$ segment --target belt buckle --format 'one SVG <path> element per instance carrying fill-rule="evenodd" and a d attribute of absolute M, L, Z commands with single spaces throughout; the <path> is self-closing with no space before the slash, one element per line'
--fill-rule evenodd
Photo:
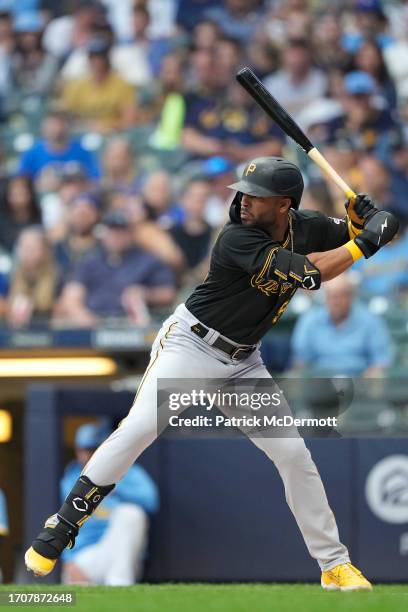
<path fill-rule="evenodd" d="M 239 359 L 239 357 L 237 355 L 241 354 L 239 353 L 241 352 L 249 354 L 253 351 L 252 347 L 245 348 L 243 347 L 238 347 L 234 349 L 234 350 L 230 355 L 232 359 Z"/>

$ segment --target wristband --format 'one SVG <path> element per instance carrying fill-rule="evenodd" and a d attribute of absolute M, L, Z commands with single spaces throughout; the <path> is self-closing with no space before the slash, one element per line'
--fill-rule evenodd
<path fill-rule="evenodd" d="M 354 240 L 350 240 L 350 241 L 343 245 L 349 252 L 351 255 L 354 262 L 361 258 L 363 254 L 361 250 L 355 242 Z"/>

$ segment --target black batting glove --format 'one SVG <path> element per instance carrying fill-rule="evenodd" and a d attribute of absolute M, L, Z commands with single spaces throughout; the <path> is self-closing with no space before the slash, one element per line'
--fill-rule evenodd
<path fill-rule="evenodd" d="M 386 211 L 378 211 L 368 216 L 363 229 L 354 240 L 366 258 L 368 258 L 375 254 L 380 248 L 392 240 L 399 228 L 399 223 L 395 216 L 391 213 Z"/>
<path fill-rule="evenodd" d="M 361 193 L 354 198 L 349 199 L 345 203 L 347 214 L 353 226 L 357 229 L 362 229 L 366 221 L 379 210 L 374 205 L 373 201 L 367 194 Z"/>

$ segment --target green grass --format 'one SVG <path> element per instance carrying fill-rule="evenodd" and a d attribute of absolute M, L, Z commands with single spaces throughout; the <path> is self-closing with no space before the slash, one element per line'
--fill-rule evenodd
<path fill-rule="evenodd" d="M 71 590 L 76 592 L 76 605 L 63 608 L 77 612 L 133 611 L 144 612 L 341 612 L 408 612 L 408 585 L 377 585 L 372 592 L 353 592 L 349 593 L 325 592 L 318 585 L 300 584 L 200 584 L 165 584 L 155 585 L 143 584 L 130 587 L 77 587 L 38 585 L 0 585 L 0 593 L 5 590 L 34 592 L 65 591 Z M 35 610 L 55 609 L 57 607 L 36 605 Z M 12 608 L 21 609 L 28 606 L 13 606 Z"/>

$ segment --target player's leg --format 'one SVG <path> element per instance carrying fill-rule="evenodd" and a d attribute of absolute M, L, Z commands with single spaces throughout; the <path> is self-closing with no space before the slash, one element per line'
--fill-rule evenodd
<path fill-rule="evenodd" d="M 133 405 L 128 415 L 102 445 L 96 450 L 58 512 L 47 520 L 44 527 L 27 552 L 25 558 L 27 567 L 39 575 L 46 575 L 51 571 L 64 548 L 73 546 L 79 529 L 90 516 L 105 496 L 111 492 L 116 484 L 143 451 L 157 436 L 157 378 L 191 378 L 200 373 L 200 377 L 228 377 L 227 366 L 213 357 L 211 349 L 189 331 L 182 321 L 170 317 L 164 324 L 153 345 L 150 362 L 141 383 Z"/>
<path fill-rule="evenodd" d="M 341 543 L 335 518 L 328 502 L 324 487 L 316 466 L 304 441 L 300 436 L 296 428 L 292 426 L 281 433 L 276 428 L 249 434 L 249 439 L 273 461 L 283 481 L 286 500 L 295 518 L 311 556 L 316 559 L 323 573 L 322 584 L 325 574 L 329 574 L 335 568 L 341 567 L 343 572 L 342 581 L 351 588 L 370 588 L 370 584 L 351 566 L 347 548 Z M 259 354 L 254 353 L 236 374 L 241 378 L 270 378 L 273 389 L 278 392 L 278 387 L 263 364 Z M 282 395 L 282 403 L 279 409 L 279 414 L 290 414 L 290 409 Z"/>

